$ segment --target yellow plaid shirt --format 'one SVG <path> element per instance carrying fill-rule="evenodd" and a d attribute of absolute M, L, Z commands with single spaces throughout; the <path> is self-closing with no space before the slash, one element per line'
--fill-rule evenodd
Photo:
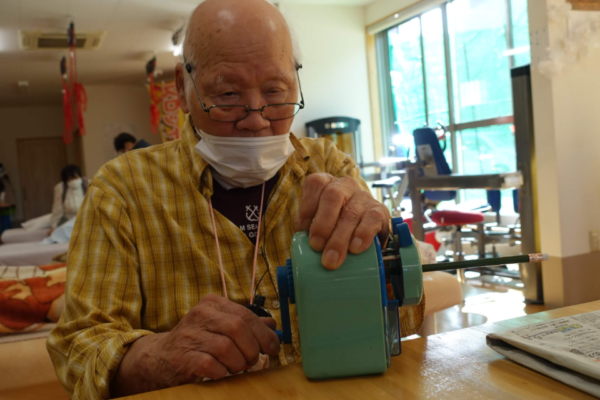
<path fill-rule="evenodd" d="M 47 346 L 58 376 L 64 387 L 76 400 L 109 398 L 109 384 L 130 344 L 142 336 L 171 330 L 201 298 L 210 293 L 223 294 L 208 201 L 214 191 L 209 165 L 193 150 L 198 141 L 188 120 L 181 140 L 128 153 L 104 165 L 92 181 L 78 216 L 70 244 L 65 309 L 57 326 L 48 338 Z M 267 298 L 265 306 L 281 327 L 276 280 L 276 267 L 283 265 L 288 257 L 305 176 L 314 173 L 325 172 L 337 177 L 348 176 L 354 178 L 364 190 L 368 189 L 352 159 L 336 149 L 332 142 L 322 139 L 295 138 L 292 134 L 291 139 L 296 150 L 279 172 L 279 179 L 269 198 L 260 240 L 257 275 L 267 270 L 258 292 Z M 222 254 L 229 299 L 242 305 L 249 304 L 254 246 L 241 230 L 215 210 L 215 217 Z M 297 320 L 292 319 L 293 344 L 283 345 L 278 362 L 283 365 L 301 360 Z M 414 334 L 422 324 L 424 305 L 403 311 L 403 335 Z"/>

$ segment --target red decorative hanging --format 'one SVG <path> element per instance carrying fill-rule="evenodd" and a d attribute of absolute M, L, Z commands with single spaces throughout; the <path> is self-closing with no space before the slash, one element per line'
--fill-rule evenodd
<path fill-rule="evenodd" d="M 86 134 L 85 122 L 84 121 L 83 114 L 87 109 L 87 94 L 83 85 L 79 83 L 75 83 L 75 96 L 77 108 L 79 128 L 79 136 L 85 136 Z"/>
<path fill-rule="evenodd" d="M 64 124 L 63 137 L 63 142 L 66 144 L 70 144 L 72 141 L 72 133 L 74 120 L 73 119 L 73 109 L 71 101 L 71 98 L 67 76 L 66 58 L 63 57 L 60 64 L 61 74 L 62 80 L 63 106 Z"/>
<path fill-rule="evenodd" d="M 77 130 L 80 136 L 86 135 L 85 124 L 83 114 L 87 108 L 87 96 L 84 86 L 78 82 L 75 50 L 76 46 L 76 39 L 74 27 L 74 23 L 71 22 L 68 29 L 68 39 L 69 49 L 68 53 L 69 61 L 69 67 L 67 72 L 67 63 L 65 57 L 61 60 L 61 72 L 63 88 L 63 110 L 65 123 L 65 127 L 63 133 L 63 140 L 65 144 L 71 144 L 73 137 L 72 138 L 75 121 L 73 107 L 77 106 Z"/>
<path fill-rule="evenodd" d="M 146 65 L 146 71 L 149 79 L 150 85 L 150 96 L 151 100 L 150 111 L 150 118 L 151 130 L 153 134 L 158 134 L 160 123 L 160 114 L 158 106 L 158 101 L 156 97 L 154 81 L 154 73 L 156 66 L 156 57 L 153 57 Z"/>

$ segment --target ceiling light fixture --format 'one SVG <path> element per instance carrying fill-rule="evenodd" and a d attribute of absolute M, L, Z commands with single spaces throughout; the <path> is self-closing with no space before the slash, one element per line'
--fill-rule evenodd
<path fill-rule="evenodd" d="M 173 54 L 176 57 L 181 56 L 183 52 L 183 44 L 179 44 L 174 47 Z"/>
<path fill-rule="evenodd" d="M 185 24 L 184 24 L 174 32 L 171 38 L 173 46 L 174 46 L 173 50 L 173 54 L 176 58 L 177 57 L 181 56 L 183 52 L 183 44 L 185 33 Z"/>

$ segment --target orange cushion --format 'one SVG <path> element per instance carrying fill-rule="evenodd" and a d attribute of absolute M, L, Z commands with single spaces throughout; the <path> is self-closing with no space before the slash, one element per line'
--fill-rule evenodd
<path fill-rule="evenodd" d="M 34 267 L 21 266 L 17 267 L 6 267 L 0 276 L 0 334 L 27 332 L 43 328 L 44 324 L 50 322 L 57 322 L 64 306 L 64 297 L 66 274 L 66 263 L 48 266 Z"/>

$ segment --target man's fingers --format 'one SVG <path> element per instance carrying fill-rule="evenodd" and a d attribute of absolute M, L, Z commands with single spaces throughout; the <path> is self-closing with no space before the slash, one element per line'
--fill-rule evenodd
<path fill-rule="evenodd" d="M 279 339 L 273 330 L 276 321 L 268 318 L 260 319 L 249 310 L 218 295 L 211 294 L 206 296 L 193 308 L 188 313 L 170 333 L 174 339 L 169 342 L 174 346 L 175 351 L 168 351 L 173 357 L 170 363 L 176 371 L 173 373 L 189 378 L 194 377 L 203 378 L 207 377 L 216 380 L 225 377 L 227 372 L 234 374 L 245 370 L 259 360 L 260 352 L 275 356 L 279 351 Z"/>
<path fill-rule="evenodd" d="M 252 365 L 258 361 L 258 352 L 255 358 L 251 362 L 247 362 L 237 345 L 228 336 L 206 332 L 207 338 L 200 347 L 199 351 L 212 355 L 220 364 L 224 365 L 232 375 L 245 370 L 248 365 Z"/>
<path fill-rule="evenodd" d="M 190 319 L 190 323 L 194 329 L 202 329 L 228 337 L 236 346 L 242 354 L 248 365 L 253 365 L 258 359 L 261 350 L 259 342 L 243 317 L 247 312 L 253 315 L 251 311 L 240 305 L 232 302 L 225 298 L 214 294 L 209 294 L 202 299 L 198 306 L 194 307 L 186 317 Z"/>
<path fill-rule="evenodd" d="M 203 378 L 207 377 L 214 380 L 223 379 L 227 374 L 227 368 L 211 355 L 206 353 L 198 352 L 191 355 L 193 361 L 189 364 L 192 370 L 191 373 L 199 378 Z M 181 372 L 186 373 L 186 370 Z M 184 365 L 185 368 L 188 365 Z"/>
<path fill-rule="evenodd" d="M 309 231 L 311 223 L 317 212 L 320 197 L 322 192 L 327 185 L 334 180 L 334 177 L 325 173 L 307 175 L 302 187 L 303 191 L 302 199 L 300 205 L 296 222 L 296 231 Z"/>
<path fill-rule="evenodd" d="M 322 255 L 322 264 L 327 269 L 336 269 L 340 267 L 345 260 L 354 231 L 359 224 L 365 212 L 366 204 L 373 200 L 369 193 L 358 191 L 342 209 L 339 215 L 336 226 L 328 240 Z"/>
<path fill-rule="evenodd" d="M 219 314 L 219 319 L 215 318 L 214 323 L 209 327 L 210 331 L 228 337 L 240 352 L 243 356 L 247 365 L 252 365 L 258 361 L 260 349 L 259 343 L 254 336 L 246 323 L 241 317 L 227 313 L 219 312 L 214 311 Z"/>
<path fill-rule="evenodd" d="M 320 197 L 316 214 L 310 228 L 309 241 L 312 248 L 316 251 L 323 251 L 334 230 L 341 212 L 343 208 L 359 189 L 357 184 L 352 178 L 338 178 L 324 188 Z"/>
<path fill-rule="evenodd" d="M 209 295 L 204 298 L 209 297 L 210 301 L 214 301 L 214 306 L 220 311 L 224 313 L 232 314 L 241 318 L 246 325 L 243 329 L 247 331 L 249 330 L 259 345 L 261 351 L 266 354 L 273 355 L 277 355 L 280 347 L 279 339 L 276 333 L 262 321 L 251 311 L 240 305 L 218 296 L 214 296 Z"/>
<path fill-rule="evenodd" d="M 367 210 L 366 210 L 360 223 L 354 231 L 350 243 L 349 251 L 354 254 L 359 254 L 366 250 L 371 244 L 377 234 L 381 232 L 387 232 L 388 228 L 387 221 L 390 219 L 389 212 L 386 207 L 380 204 L 376 204 Z"/>
<path fill-rule="evenodd" d="M 262 317 L 258 318 L 268 327 L 273 330 L 277 329 L 276 328 L 276 321 L 272 318 Z"/>
<path fill-rule="evenodd" d="M 241 318 L 244 319 L 258 342 L 263 353 L 271 355 L 276 355 L 279 353 L 280 345 L 279 339 L 276 333 L 260 319 L 250 311 L 246 309 L 247 313 Z"/>

